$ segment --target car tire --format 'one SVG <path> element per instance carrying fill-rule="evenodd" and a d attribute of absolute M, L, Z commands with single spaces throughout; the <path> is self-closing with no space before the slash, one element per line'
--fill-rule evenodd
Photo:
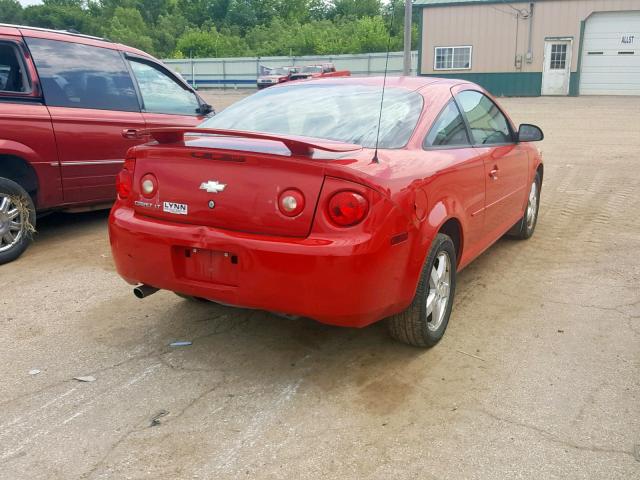
<path fill-rule="evenodd" d="M 406 344 L 418 347 L 431 347 L 438 343 L 446 330 L 451 312 L 455 294 L 456 280 L 456 254 L 453 242 L 449 236 L 439 233 L 434 239 L 420 277 L 413 302 L 406 310 L 388 319 L 389 333 L 393 338 Z"/>
<path fill-rule="evenodd" d="M 27 248 L 31 242 L 36 223 L 36 214 L 33 201 L 29 194 L 18 184 L 6 178 L 0 178 L 0 265 L 8 263 L 18 258 Z"/>
<path fill-rule="evenodd" d="M 510 237 L 518 239 L 528 239 L 533 235 L 537 222 L 540 202 L 541 182 L 539 173 L 536 173 L 529 190 L 528 202 L 523 216 L 511 229 L 507 234 Z"/>

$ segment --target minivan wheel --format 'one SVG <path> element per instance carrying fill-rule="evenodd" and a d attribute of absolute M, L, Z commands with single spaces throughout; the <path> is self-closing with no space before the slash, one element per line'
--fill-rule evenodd
<path fill-rule="evenodd" d="M 413 346 L 422 347 L 431 347 L 440 341 L 447 327 L 455 294 L 456 278 L 456 254 L 454 244 L 449 236 L 442 234 L 438 234 L 433 242 L 421 275 L 413 302 L 405 311 L 391 317 L 388 321 L 390 335 L 395 339 Z"/>
<path fill-rule="evenodd" d="M 0 178 L 0 265 L 10 262 L 16 259 L 24 252 L 31 242 L 32 234 L 35 230 L 36 216 L 34 205 L 30 195 L 18 184 L 8 179 Z"/>

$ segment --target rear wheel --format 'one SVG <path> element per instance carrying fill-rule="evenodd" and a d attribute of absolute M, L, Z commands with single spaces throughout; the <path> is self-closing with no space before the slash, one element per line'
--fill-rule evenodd
<path fill-rule="evenodd" d="M 8 263 L 18 258 L 26 249 L 30 243 L 32 234 L 35 229 L 36 216 L 33 201 L 27 192 L 18 184 L 8 179 L 0 178 L 0 264 Z"/>
<path fill-rule="evenodd" d="M 451 238 L 443 234 L 438 234 L 434 240 L 421 275 L 413 302 L 406 310 L 388 319 L 389 332 L 393 338 L 413 346 L 424 347 L 434 346 L 442 337 L 447 327 L 452 307 L 456 282 L 456 252 Z"/>

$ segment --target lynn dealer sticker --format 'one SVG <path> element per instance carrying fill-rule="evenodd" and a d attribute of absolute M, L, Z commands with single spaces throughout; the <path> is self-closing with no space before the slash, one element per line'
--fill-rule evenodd
<path fill-rule="evenodd" d="M 188 211 L 188 206 L 185 204 L 163 201 L 163 211 L 168 213 L 182 215 L 187 215 Z"/>

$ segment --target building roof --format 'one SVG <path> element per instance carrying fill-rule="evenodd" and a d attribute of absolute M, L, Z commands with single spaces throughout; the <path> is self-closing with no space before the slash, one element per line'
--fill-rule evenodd
<path fill-rule="evenodd" d="M 414 7 L 424 8 L 431 7 L 451 6 L 458 5 L 483 4 L 516 3 L 518 0 L 414 0 L 413 3 Z M 521 0 L 520 1 L 524 2 L 528 0 Z"/>

